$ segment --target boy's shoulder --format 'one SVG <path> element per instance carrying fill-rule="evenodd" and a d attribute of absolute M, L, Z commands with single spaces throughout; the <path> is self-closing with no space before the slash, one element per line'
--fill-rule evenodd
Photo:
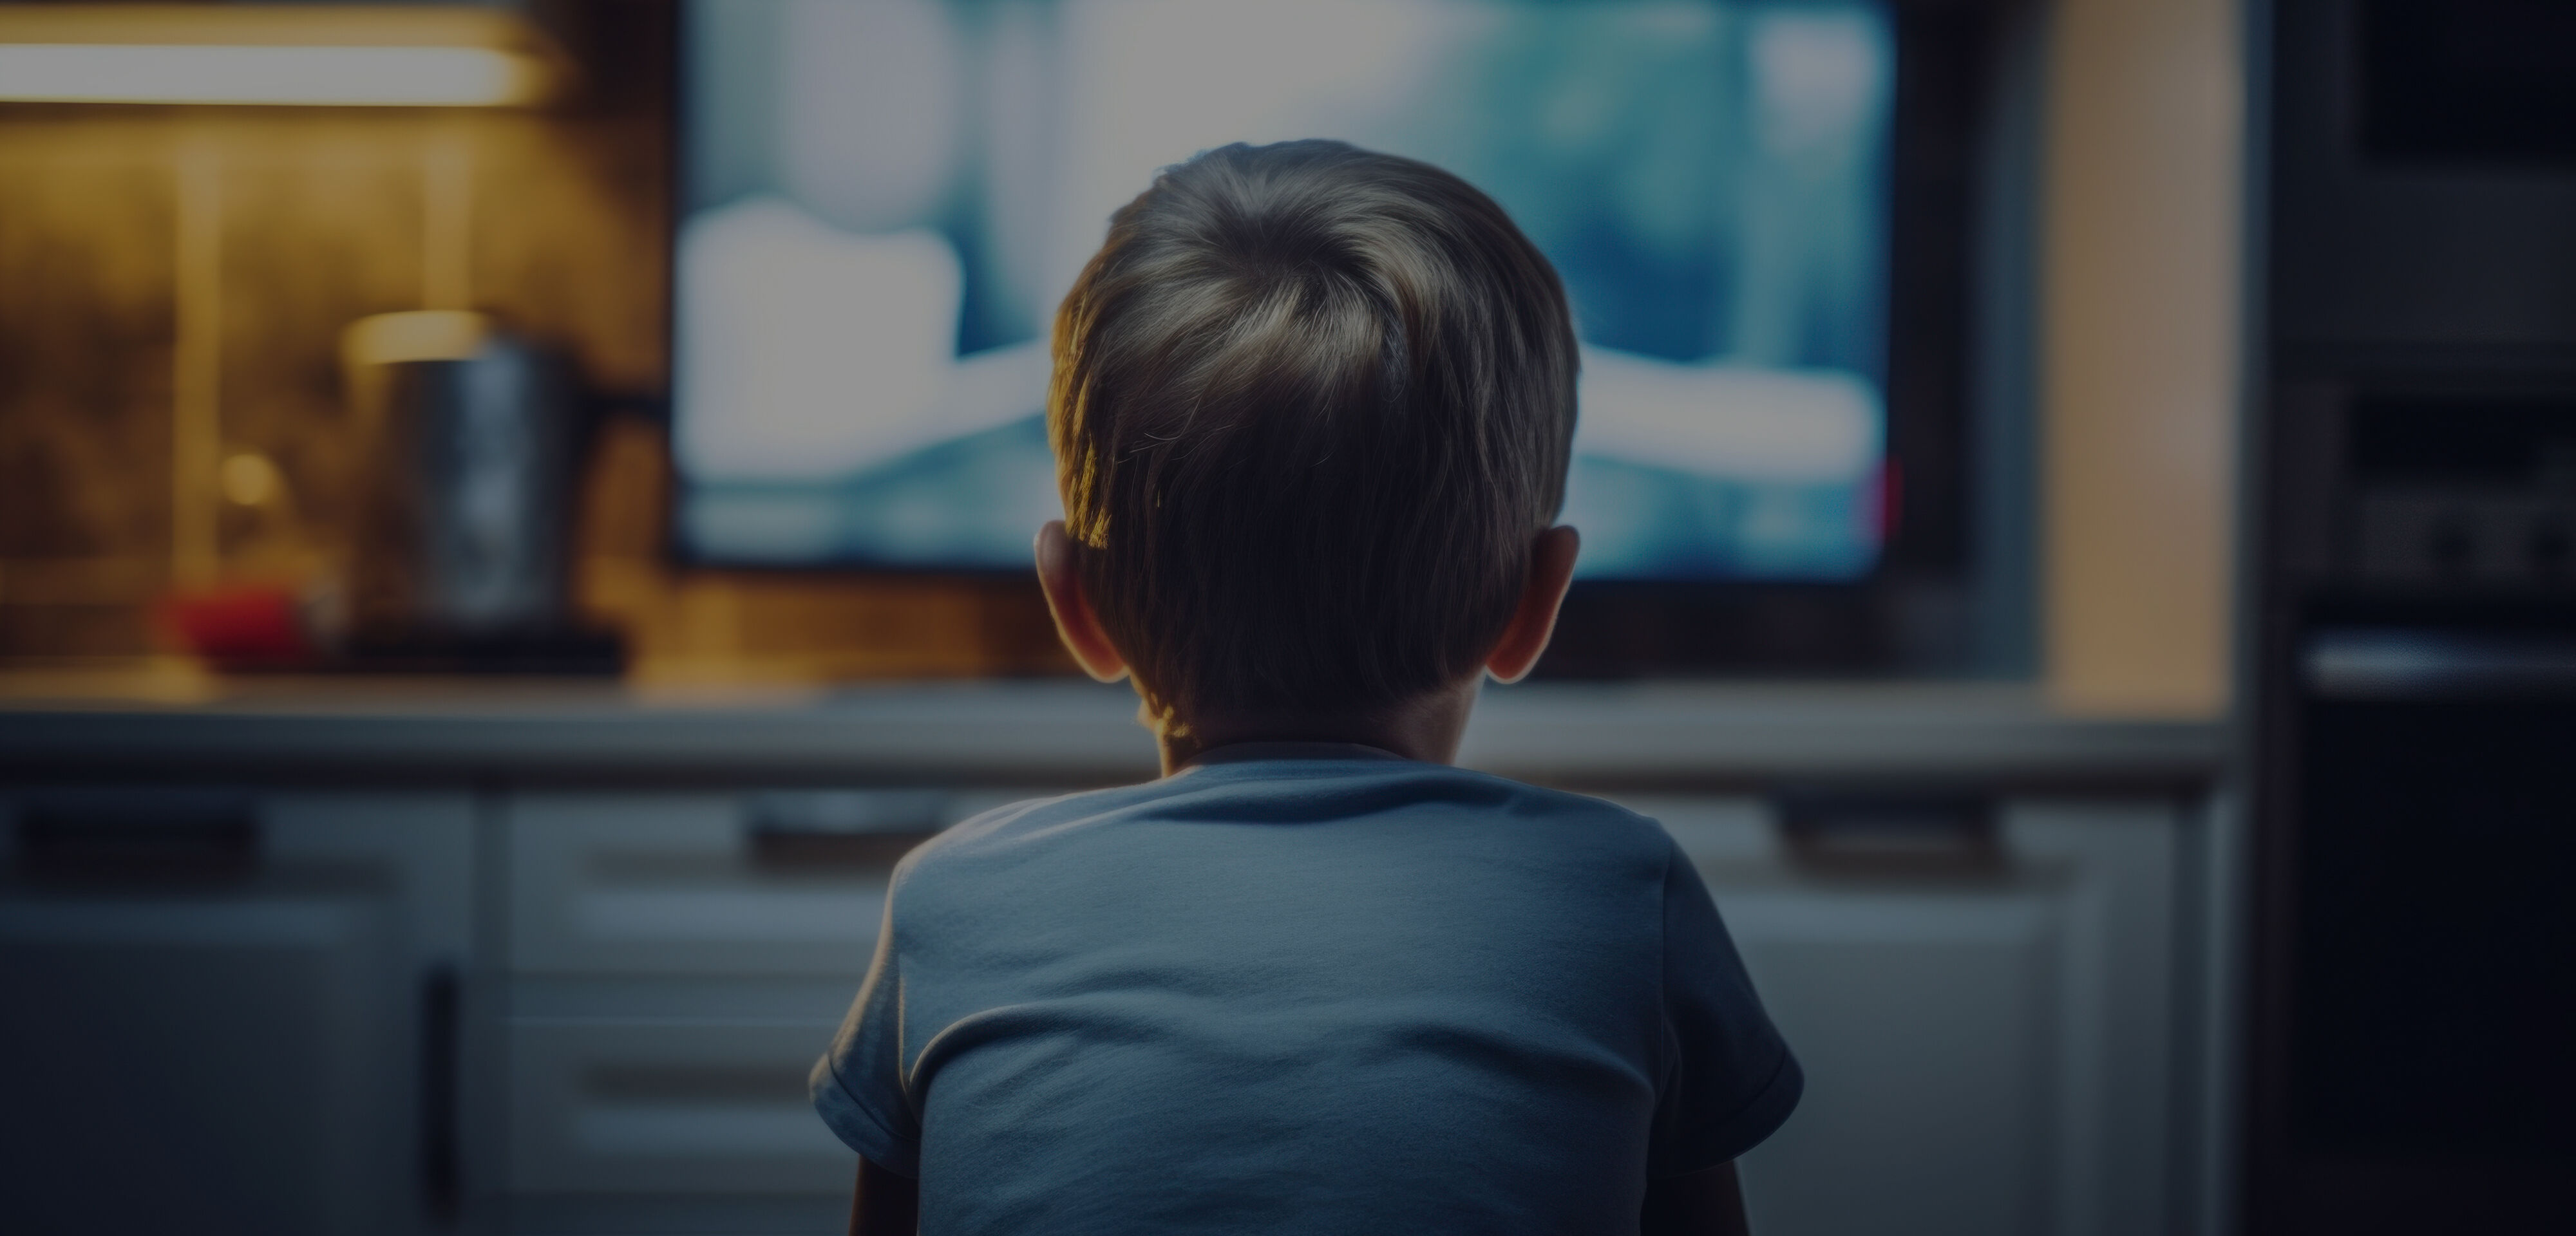
<path fill-rule="evenodd" d="M 1487 829 L 1502 827 L 1536 841 L 1573 845 L 1594 853 L 1623 853 L 1662 862 L 1672 851 L 1671 838 L 1657 821 L 1611 801 L 1453 766 L 1386 757 L 1355 759 L 1236 760 L 1198 765 L 1155 781 L 1023 801 L 991 810 L 953 825 L 906 856 L 906 873 L 1034 847 L 1073 843 L 1132 824 L 1312 825 L 1401 818 L 1413 824 L 1443 817 Z"/>

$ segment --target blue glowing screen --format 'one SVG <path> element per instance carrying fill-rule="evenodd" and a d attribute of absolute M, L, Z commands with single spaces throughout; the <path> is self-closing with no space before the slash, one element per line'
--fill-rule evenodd
<path fill-rule="evenodd" d="M 1225 142 L 1332 137 L 1441 164 L 1493 194 L 1559 268 L 1574 302 L 1584 351 L 1576 452 L 1564 518 L 1585 532 L 1581 575 L 1598 579 L 1844 580 L 1870 571 L 1881 539 L 1892 22 L 1883 2 L 1675 0 L 1578 4 L 1525 0 L 688 0 L 675 352 L 676 531 L 693 557 L 724 563 L 966 569 L 1025 568 L 1034 526 L 1060 514 L 1042 423 L 1049 316 L 1117 208 L 1165 165 Z"/>

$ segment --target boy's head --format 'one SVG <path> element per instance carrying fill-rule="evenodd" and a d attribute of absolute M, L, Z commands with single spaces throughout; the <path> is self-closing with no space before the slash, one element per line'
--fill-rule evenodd
<path fill-rule="evenodd" d="M 1113 218 L 1107 241 L 1079 277 L 1056 318 L 1049 425 L 1081 592 L 1154 711 L 1182 723 L 1211 711 L 1347 712 L 1393 705 L 1476 674 L 1520 608 L 1536 542 L 1560 508 L 1575 417 L 1576 347 L 1564 294 L 1553 268 L 1488 196 L 1431 165 L 1321 140 L 1219 148 L 1170 168 Z"/>

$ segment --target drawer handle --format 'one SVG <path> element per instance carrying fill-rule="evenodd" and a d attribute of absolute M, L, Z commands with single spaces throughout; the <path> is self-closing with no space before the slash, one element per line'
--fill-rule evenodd
<path fill-rule="evenodd" d="M 38 800 L 28 803 L 16 824 L 18 860 L 24 870 L 33 877 L 86 882 L 100 880 L 185 881 L 238 879 L 250 875 L 257 866 L 260 836 L 250 803 L 220 796 L 107 793 Z"/>
<path fill-rule="evenodd" d="M 460 1104 L 461 1003 L 458 973 L 452 965 L 441 964 L 431 967 L 423 977 L 419 1005 L 421 1066 L 419 1167 L 424 1208 L 431 1217 L 444 1223 L 455 1219 L 461 1196 L 461 1135 Z"/>
<path fill-rule="evenodd" d="M 2396 698 L 2558 692 L 2576 690 L 2576 639 L 2527 633 L 2358 628 L 2320 631 L 2309 638 L 2303 655 L 2307 684 L 2316 695 L 2328 698 Z"/>
<path fill-rule="evenodd" d="M 745 827 L 750 855 L 755 866 L 779 869 L 879 868 L 889 866 L 950 821 L 951 795 L 938 790 L 843 790 L 839 791 L 781 791 L 753 795 L 746 802 Z"/>
<path fill-rule="evenodd" d="M 1824 871 L 1901 874 L 1973 873 L 1997 871 L 2005 865 L 1991 800 L 1976 794 L 1942 792 L 1844 791 L 1813 792 L 1793 791 L 1774 795 L 1777 817 L 1790 858 L 1799 865 Z"/>

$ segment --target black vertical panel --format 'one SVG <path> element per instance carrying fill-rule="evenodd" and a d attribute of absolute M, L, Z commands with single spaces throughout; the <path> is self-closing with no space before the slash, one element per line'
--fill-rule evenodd
<path fill-rule="evenodd" d="M 2255 878 L 2243 1176 L 2245 1232 L 2576 1231 L 2576 727 L 2576 588 L 2550 538 L 2570 500 L 2567 408 L 2576 407 L 2576 168 L 2554 154 L 2573 116 L 2561 105 L 2576 61 L 2576 10 L 2554 0 L 2275 0 L 2254 10 L 2268 218 L 2252 251 L 2268 255 L 2254 364 L 2272 385 L 2253 428 L 2250 784 Z M 2337 677 L 2323 650 L 2380 648 L 2378 669 Z M 2481 547 L 2447 566 L 2439 541 L 2455 535 Z M 2517 666 L 2478 661 L 2478 649 L 2518 651 Z"/>
<path fill-rule="evenodd" d="M 1889 455 L 1900 471 L 1902 492 L 1884 562 L 1887 569 L 1956 572 L 1966 567 L 1969 467 L 1966 376 L 1973 267 L 1971 204 L 1979 118 L 1990 71 L 1991 15 L 1984 6 L 1917 4 L 1897 6 L 1896 136 L 1893 149 L 1888 352 Z"/>
<path fill-rule="evenodd" d="M 2576 1147 L 2576 897 L 2567 882 L 2576 874 L 2576 699 L 2502 699 L 2311 702 L 2303 708 L 2301 847 L 2297 862 L 2296 982 L 2289 1042 L 2291 1137 L 2303 1151 L 2342 1155 L 2515 1156 L 2562 1154 Z"/>
<path fill-rule="evenodd" d="M 2361 21 L 2361 127 L 2365 152 L 2373 158 L 2576 164 L 2576 7 L 2561 0 L 2366 0 Z"/>

